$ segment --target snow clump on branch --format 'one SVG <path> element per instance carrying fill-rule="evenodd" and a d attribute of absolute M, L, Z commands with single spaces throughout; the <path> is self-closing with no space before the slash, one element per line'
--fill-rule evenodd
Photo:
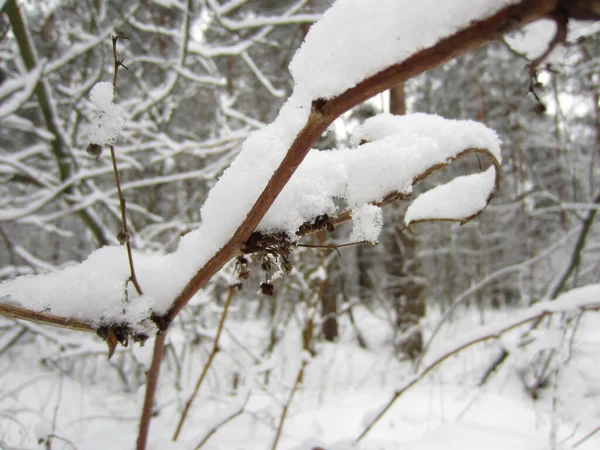
<path fill-rule="evenodd" d="M 88 135 L 91 143 L 102 145 L 114 145 L 124 125 L 124 113 L 121 107 L 113 103 L 114 96 L 114 92 L 112 84 L 107 82 L 100 82 L 93 87 L 90 93 L 90 101 L 94 104 L 98 111 L 91 123 L 88 130 Z"/>

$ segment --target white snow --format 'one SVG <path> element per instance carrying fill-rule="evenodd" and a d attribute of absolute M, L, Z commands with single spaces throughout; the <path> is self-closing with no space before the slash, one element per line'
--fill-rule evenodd
<path fill-rule="evenodd" d="M 383 213 L 381 208 L 370 204 L 366 204 L 358 208 L 352 210 L 353 229 L 349 239 L 352 242 L 358 242 L 365 241 L 373 243 L 376 243 L 383 226 Z"/>
<path fill-rule="evenodd" d="M 482 388 L 475 387 L 479 376 L 489 363 L 489 348 L 479 346 L 456 356 L 401 397 L 363 441 L 353 447 L 352 442 L 363 428 L 362 420 L 374 406 L 383 405 L 403 378 L 411 375 L 411 365 L 394 357 L 390 342 L 391 330 L 382 310 L 369 311 L 360 306 L 353 309 L 357 326 L 364 335 L 370 349 L 364 350 L 356 346 L 355 329 L 346 315 L 340 316 L 340 339 L 334 344 L 321 343 L 305 371 L 305 377 L 290 406 L 279 446 L 281 450 L 312 450 L 316 445 L 329 450 L 462 450 L 499 449 L 539 450 L 553 448 L 570 448 L 598 425 L 599 348 L 599 314 L 586 314 L 574 339 L 572 359 L 561 367 L 561 381 L 558 392 L 546 389 L 535 403 L 525 393 L 513 360 L 509 360 L 491 382 Z M 176 326 L 168 335 L 168 344 L 181 359 L 181 373 L 172 365 L 164 364 L 149 439 L 149 449 L 194 449 L 217 420 L 228 416 L 238 408 L 241 394 L 249 391 L 250 397 L 244 412 L 214 434 L 203 448 L 229 450 L 262 450 L 270 447 L 275 433 L 274 429 L 297 372 L 289 369 L 290 360 L 299 361 L 302 349 L 301 330 L 290 327 L 270 357 L 260 358 L 271 329 L 266 320 L 236 320 L 231 316 L 220 344 L 221 350 L 211 369 L 212 383 L 201 390 L 177 444 L 170 442 L 188 391 L 192 389 L 212 344 L 209 340 L 191 349 L 187 339 L 172 339 L 174 330 L 183 337 L 191 335 Z M 93 336 L 69 340 L 64 334 L 61 343 L 69 347 L 77 345 L 82 358 L 72 364 L 86 365 L 95 375 L 95 382 L 86 382 L 40 365 L 39 347 L 28 344 L 1 359 L 0 408 L 0 447 L 38 449 L 36 437 L 48 436 L 48 424 L 56 422 L 55 434 L 72 442 L 76 448 L 90 450 L 134 447 L 144 386 L 131 392 L 120 380 L 114 367 L 105 362 L 101 346 L 95 346 Z M 481 319 L 476 309 L 468 309 L 436 341 L 433 350 L 448 337 L 455 338 Z M 66 364 L 60 351 L 41 334 L 34 345 L 43 345 L 49 363 Z M 580 450 L 597 449 L 600 443 L 599 433 L 576 448 Z M 235 372 L 244 374 L 237 394 L 232 396 L 230 380 Z M 53 441 L 53 449 L 72 448 L 58 439 Z M 507 313 L 489 311 L 499 321 Z M 550 440 L 553 428 L 558 442 Z M 265 370 L 270 373 L 269 382 L 265 382 Z M 61 336 L 53 329 L 49 329 L 50 335 Z M 127 350 L 118 350 L 124 358 Z"/>
<path fill-rule="evenodd" d="M 98 82 L 92 89 L 90 93 L 90 100 L 97 108 L 101 109 L 105 109 L 109 107 L 112 103 L 114 98 L 114 93 L 112 84 L 108 82 Z"/>
<path fill-rule="evenodd" d="M 93 87 L 90 93 L 90 101 L 94 104 L 98 111 L 88 128 L 88 134 L 91 143 L 111 145 L 115 143 L 119 135 L 123 128 L 125 120 L 123 108 L 113 103 L 114 93 L 112 84 L 107 82 L 100 82 Z"/>
<path fill-rule="evenodd" d="M 523 55 L 528 59 L 533 60 L 541 56 L 548 48 L 549 44 L 556 32 L 556 22 L 549 19 L 544 19 L 528 25 L 522 29 L 515 32 L 505 37 L 505 41 L 514 51 Z M 552 52 L 557 53 L 556 50 Z"/>
<path fill-rule="evenodd" d="M 338 0 L 311 29 L 303 45 L 298 51 L 290 65 L 290 70 L 298 89 L 303 89 L 310 98 L 330 98 L 353 86 L 387 66 L 401 62 L 420 50 L 433 45 L 442 38 L 447 37 L 471 22 L 488 16 L 517 0 L 472 0 L 466 1 L 414 0 Z"/>
<path fill-rule="evenodd" d="M 460 221 L 476 214 L 485 207 L 488 199 L 495 189 L 495 170 L 493 166 L 481 173 L 458 177 L 444 185 L 438 186 L 420 195 L 408 208 L 405 217 L 405 224 L 409 225 L 413 222 L 432 219 Z"/>
<path fill-rule="evenodd" d="M 387 194 L 399 192 L 407 195 L 411 193 L 414 179 L 434 165 L 446 163 L 463 151 L 471 148 L 488 149 L 497 160 L 501 160 L 499 140 L 495 132 L 477 122 L 448 120 L 436 115 L 418 114 L 399 116 L 381 114 L 368 120 L 356 130 L 353 140 L 355 145 L 364 140 L 368 143 L 358 146 L 327 151 L 311 151 L 290 181 L 283 190 L 259 226 L 263 231 L 283 230 L 293 237 L 301 224 L 321 214 L 337 214 L 336 204 L 341 200 L 351 208 L 356 209 L 371 202 L 381 201 Z M 464 207 L 470 205 L 469 198 L 464 201 Z M 479 200 L 472 209 L 482 204 Z M 239 174 L 246 177 L 253 174 Z"/>

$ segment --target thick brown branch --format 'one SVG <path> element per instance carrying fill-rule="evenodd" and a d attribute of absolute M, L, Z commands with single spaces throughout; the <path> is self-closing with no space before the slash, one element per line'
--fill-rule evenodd
<path fill-rule="evenodd" d="M 247 241 L 258 224 L 315 142 L 335 119 L 353 107 L 376 95 L 429 69 L 437 66 L 455 57 L 528 23 L 546 16 L 556 9 L 556 0 L 526 0 L 517 4 L 506 7 L 487 19 L 473 23 L 464 29 L 430 47 L 420 51 L 401 63 L 396 64 L 372 76 L 336 97 L 326 100 L 315 100 L 313 110 L 307 122 L 298 135 L 281 163 L 245 219 L 229 242 L 210 259 L 208 263 L 195 274 L 177 297 L 167 315 L 166 324 L 170 323 L 190 300 L 223 265 L 237 254 L 242 245 Z"/>
<path fill-rule="evenodd" d="M 0 316 L 23 320 L 66 328 L 73 330 L 89 332 L 95 333 L 97 331 L 90 324 L 76 319 L 60 317 L 55 315 L 37 312 L 15 306 L 0 303 Z"/>
<path fill-rule="evenodd" d="M 148 373 L 147 384 L 145 395 L 144 404 L 140 421 L 136 450 L 145 450 L 147 442 L 154 401 L 154 396 L 160 372 L 160 366 L 164 352 L 164 346 L 166 337 L 166 333 L 162 333 L 157 336 L 154 346 L 151 366 Z"/>

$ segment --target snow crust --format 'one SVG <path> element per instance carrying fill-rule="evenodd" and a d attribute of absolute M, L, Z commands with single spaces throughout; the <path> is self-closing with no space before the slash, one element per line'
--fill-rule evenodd
<path fill-rule="evenodd" d="M 488 199 L 495 189 L 495 170 L 493 166 L 481 173 L 458 177 L 446 184 L 434 188 L 420 195 L 409 207 L 405 215 L 405 224 L 409 225 L 413 222 L 422 220 L 439 219 L 460 221 L 476 214 L 485 207 Z"/>
<path fill-rule="evenodd" d="M 294 90 L 273 123 L 252 134 L 244 143 L 239 155 L 214 186 L 201 210 L 201 227 L 182 238 L 176 252 L 165 256 L 134 255 L 136 271 L 144 292 L 150 294 L 139 300 L 129 286 L 129 302 L 125 302 L 125 288 L 128 277 L 125 250 L 120 247 L 107 247 L 97 250 L 84 262 L 56 273 L 17 279 L 0 284 L 0 300 L 14 302 L 31 309 L 80 318 L 94 324 L 124 321 L 147 329 L 143 319 L 151 311 L 164 313 L 189 279 L 227 242 L 244 219 L 309 117 L 312 101 L 319 97 L 329 97 L 343 92 L 370 75 L 404 59 L 463 27 L 502 8 L 510 1 L 473 0 L 460 2 L 377 0 L 339 0 L 310 31 L 290 66 L 295 82 Z M 499 140 L 493 131 L 475 122 L 446 120 L 440 117 L 418 114 L 399 118 L 384 114 L 367 121 L 356 133 L 352 147 L 322 152 L 312 150 L 257 228 L 263 231 L 284 231 L 292 237 L 301 224 L 322 214 L 335 214 L 338 203 L 355 211 L 355 217 L 365 219 L 355 233 L 374 241 L 378 227 L 373 210 L 364 209 L 366 204 L 380 200 L 390 192 L 411 193 L 414 178 L 433 165 L 444 163 L 466 148 L 487 148 L 500 160 Z M 93 89 L 90 99 L 100 111 L 89 134 L 92 142 L 102 144 L 114 143 L 123 125 L 122 110 L 112 102 L 112 87 L 107 83 L 101 83 Z"/>

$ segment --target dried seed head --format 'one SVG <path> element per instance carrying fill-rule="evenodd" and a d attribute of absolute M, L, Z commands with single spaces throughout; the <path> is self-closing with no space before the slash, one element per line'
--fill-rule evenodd
<path fill-rule="evenodd" d="M 272 269 L 272 264 L 270 260 L 269 259 L 265 259 L 261 265 L 262 270 L 266 272 L 270 272 Z"/>
<path fill-rule="evenodd" d="M 250 270 L 240 270 L 238 274 L 238 278 L 244 280 L 246 280 L 250 278 Z"/>
<path fill-rule="evenodd" d="M 116 235 L 117 239 L 121 245 L 125 244 L 126 243 L 130 240 L 130 234 L 124 230 L 122 230 Z"/>
<path fill-rule="evenodd" d="M 86 151 L 88 154 L 96 159 L 99 159 L 102 153 L 103 149 L 101 145 L 94 143 L 90 143 L 87 147 Z"/>
<path fill-rule="evenodd" d="M 274 294 L 274 286 L 272 283 L 268 282 L 264 282 L 260 284 L 260 292 L 264 295 L 269 296 L 273 296 Z"/>

